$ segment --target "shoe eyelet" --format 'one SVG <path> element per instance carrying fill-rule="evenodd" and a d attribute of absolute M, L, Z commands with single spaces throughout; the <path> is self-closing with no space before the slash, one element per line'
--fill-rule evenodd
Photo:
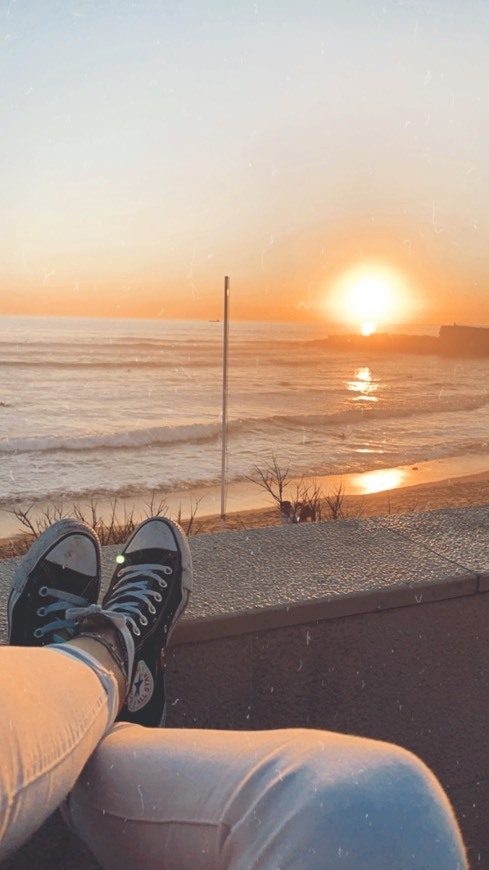
<path fill-rule="evenodd" d="M 155 593 L 154 597 L 157 602 L 161 602 L 162 601 L 162 597 L 159 593 Z"/>
<path fill-rule="evenodd" d="M 44 617 L 46 614 L 46 607 L 41 607 L 37 609 L 36 614 L 37 615 L 41 617 Z"/>
<path fill-rule="evenodd" d="M 149 612 L 153 615 L 156 614 L 156 610 L 152 604 L 149 604 L 148 607 Z"/>
<path fill-rule="evenodd" d="M 158 581 L 158 582 L 161 589 L 166 589 L 168 585 L 165 580 L 162 579 Z"/>
<path fill-rule="evenodd" d="M 142 634 L 137 626 L 134 626 L 133 629 L 133 633 L 137 636 L 139 637 Z"/>
<path fill-rule="evenodd" d="M 42 637 L 43 636 L 43 632 L 42 629 L 38 628 L 33 632 L 33 636 L 38 639 Z"/>
<path fill-rule="evenodd" d="M 140 615 L 139 621 L 141 625 L 145 626 L 148 624 L 148 620 L 147 619 L 144 615 Z"/>
<path fill-rule="evenodd" d="M 174 572 L 172 572 L 172 568 L 168 566 L 162 566 L 162 569 L 161 569 L 166 575 L 170 575 Z"/>
<path fill-rule="evenodd" d="M 38 595 L 42 597 L 46 597 L 48 594 L 48 587 L 44 586 L 41 586 L 38 591 Z"/>

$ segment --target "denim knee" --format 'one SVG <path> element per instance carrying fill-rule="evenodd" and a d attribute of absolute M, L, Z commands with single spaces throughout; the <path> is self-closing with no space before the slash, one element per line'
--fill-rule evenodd
<path fill-rule="evenodd" d="M 419 868 L 426 870 L 461 870 L 467 866 L 463 843 L 453 812 L 446 796 L 433 774 L 416 756 L 396 746 L 364 739 L 338 736 L 332 747 L 325 744 L 324 735 L 320 732 L 309 733 L 302 762 L 300 757 L 301 732 L 297 736 L 299 757 L 295 750 L 293 763 L 286 752 L 282 760 L 284 775 L 282 781 L 284 790 L 288 792 L 288 836 L 296 839 L 294 863 L 282 866 L 361 868 L 385 868 L 404 870 Z"/>

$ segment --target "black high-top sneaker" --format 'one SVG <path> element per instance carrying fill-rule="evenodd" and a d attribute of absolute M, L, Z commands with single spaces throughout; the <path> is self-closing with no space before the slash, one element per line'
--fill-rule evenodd
<path fill-rule="evenodd" d="M 128 693 L 118 719 L 155 728 L 164 724 L 166 709 L 165 686 L 165 656 L 167 643 L 178 619 L 185 609 L 192 586 L 192 567 L 190 549 L 184 532 L 176 523 L 164 517 L 154 517 L 142 522 L 129 538 L 117 560 L 117 565 L 101 607 L 90 607 L 82 616 L 78 635 L 95 637 L 108 647 L 127 676 Z M 103 630 L 111 623 L 119 630 L 116 643 L 108 642 Z M 76 617 L 76 610 L 66 615 Z"/>
<path fill-rule="evenodd" d="M 97 601 L 100 585 L 100 573 L 101 555 L 99 541 L 94 531 L 83 523 L 68 518 L 57 521 L 39 536 L 21 561 L 14 575 L 8 605 L 8 632 L 10 645 L 39 646 L 68 641 L 75 633 L 77 627 L 74 621 L 66 618 L 66 609 L 76 607 L 85 607 Z"/>

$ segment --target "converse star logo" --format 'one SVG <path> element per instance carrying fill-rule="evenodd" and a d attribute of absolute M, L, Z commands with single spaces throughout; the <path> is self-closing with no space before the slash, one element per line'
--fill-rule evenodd
<path fill-rule="evenodd" d="M 130 712 L 136 712 L 143 708 L 148 702 L 152 696 L 154 688 L 154 683 L 152 675 L 144 660 L 140 660 L 137 665 L 133 682 L 127 701 L 127 707 Z"/>

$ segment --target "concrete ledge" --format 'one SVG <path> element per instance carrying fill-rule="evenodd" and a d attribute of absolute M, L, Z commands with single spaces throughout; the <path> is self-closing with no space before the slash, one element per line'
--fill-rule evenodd
<path fill-rule="evenodd" d="M 300 623 L 309 617 L 327 619 L 402 606 L 414 606 L 432 601 L 474 594 L 487 588 L 485 564 L 489 578 L 489 511 L 483 507 L 465 510 L 441 511 L 372 520 L 348 520 L 195 536 L 190 538 L 195 574 L 195 588 L 185 615 L 172 636 L 172 644 L 245 631 Z M 10 580 L 19 559 L 3 561 L 0 600 L 6 602 Z M 102 586 L 106 588 L 119 546 L 105 547 Z M 0 616 L 0 632 L 6 632 L 6 613 L 3 607 Z"/>
<path fill-rule="evenodd" d="M 432 552 L 441 555 L 455 564 L 461 565 L 478 575 L 479 591 L 487 591 L 489 587 L 489 506 L 474 506 L 461 509 L 455 508 L 374 519 L 374 524 L 396 532 L 404 539 L 421 544 Z"/>
<path fill-rule="evenodd" d="M 191 538 L 191 545 L 197 576 L 196 592 L 186 617 L 175 632 L 173 643 L 182 643 L 294 625 L 313 620 L 329 619 L 474 594 L 478 591 L 478 577 L 475 572 L 427 548 L 424 544 L 400 535 L 397 529 L 367 521 L 350 521 L 273 528 Z"/>
<path fill-rule="evenodd" d="M 487 738 L 489 671 L 487 570 L 489 566 L 489 511 L 483 507 L 372 520 L 334 522 L 192 537 L 191 542 L 197 585 L 187 613 L 174 634 L 168 672 L 169 726 L 247 729 L 307 726 L 354 733 L 395 742 L 414 751 L 430 765 L 452 797 L 469 848 L 472 866 L 489 866 L 489 831 L 486 824 L 489 807 L 489 742 Z M 33 867 L 83 870 L 97 867 L 90 855 L 54 816 L 1 870 Z M 3 563 L 0 597 L 5 602 L 15 560 Z M 106 584 L 117 547 L 104 549 L 104 580 Z M 7 626 L 2 612 L 0 628 Z"/>
<path fill-rule="evenodd" d="M 476 576 L 469 576 L 463 579 L 444 578 L 440 583 L 421 585 L 415 591 L 411 588 L 394 588 L 383 593 L 377 591 L 365 592 L 358 594 L 352 592 L 336 597 L 319 599 L 315 601 L 299 601 L 293 604 L 280 605 L 216 616 L 196 617 L 188 616 L 175 631 L 171 641 L 172 646 L 183 643 L 196 642 L 269 630 L 312 622 L 336 619 L 342 617 L 412 606 L 475 594 L 478 590 Z"/>

